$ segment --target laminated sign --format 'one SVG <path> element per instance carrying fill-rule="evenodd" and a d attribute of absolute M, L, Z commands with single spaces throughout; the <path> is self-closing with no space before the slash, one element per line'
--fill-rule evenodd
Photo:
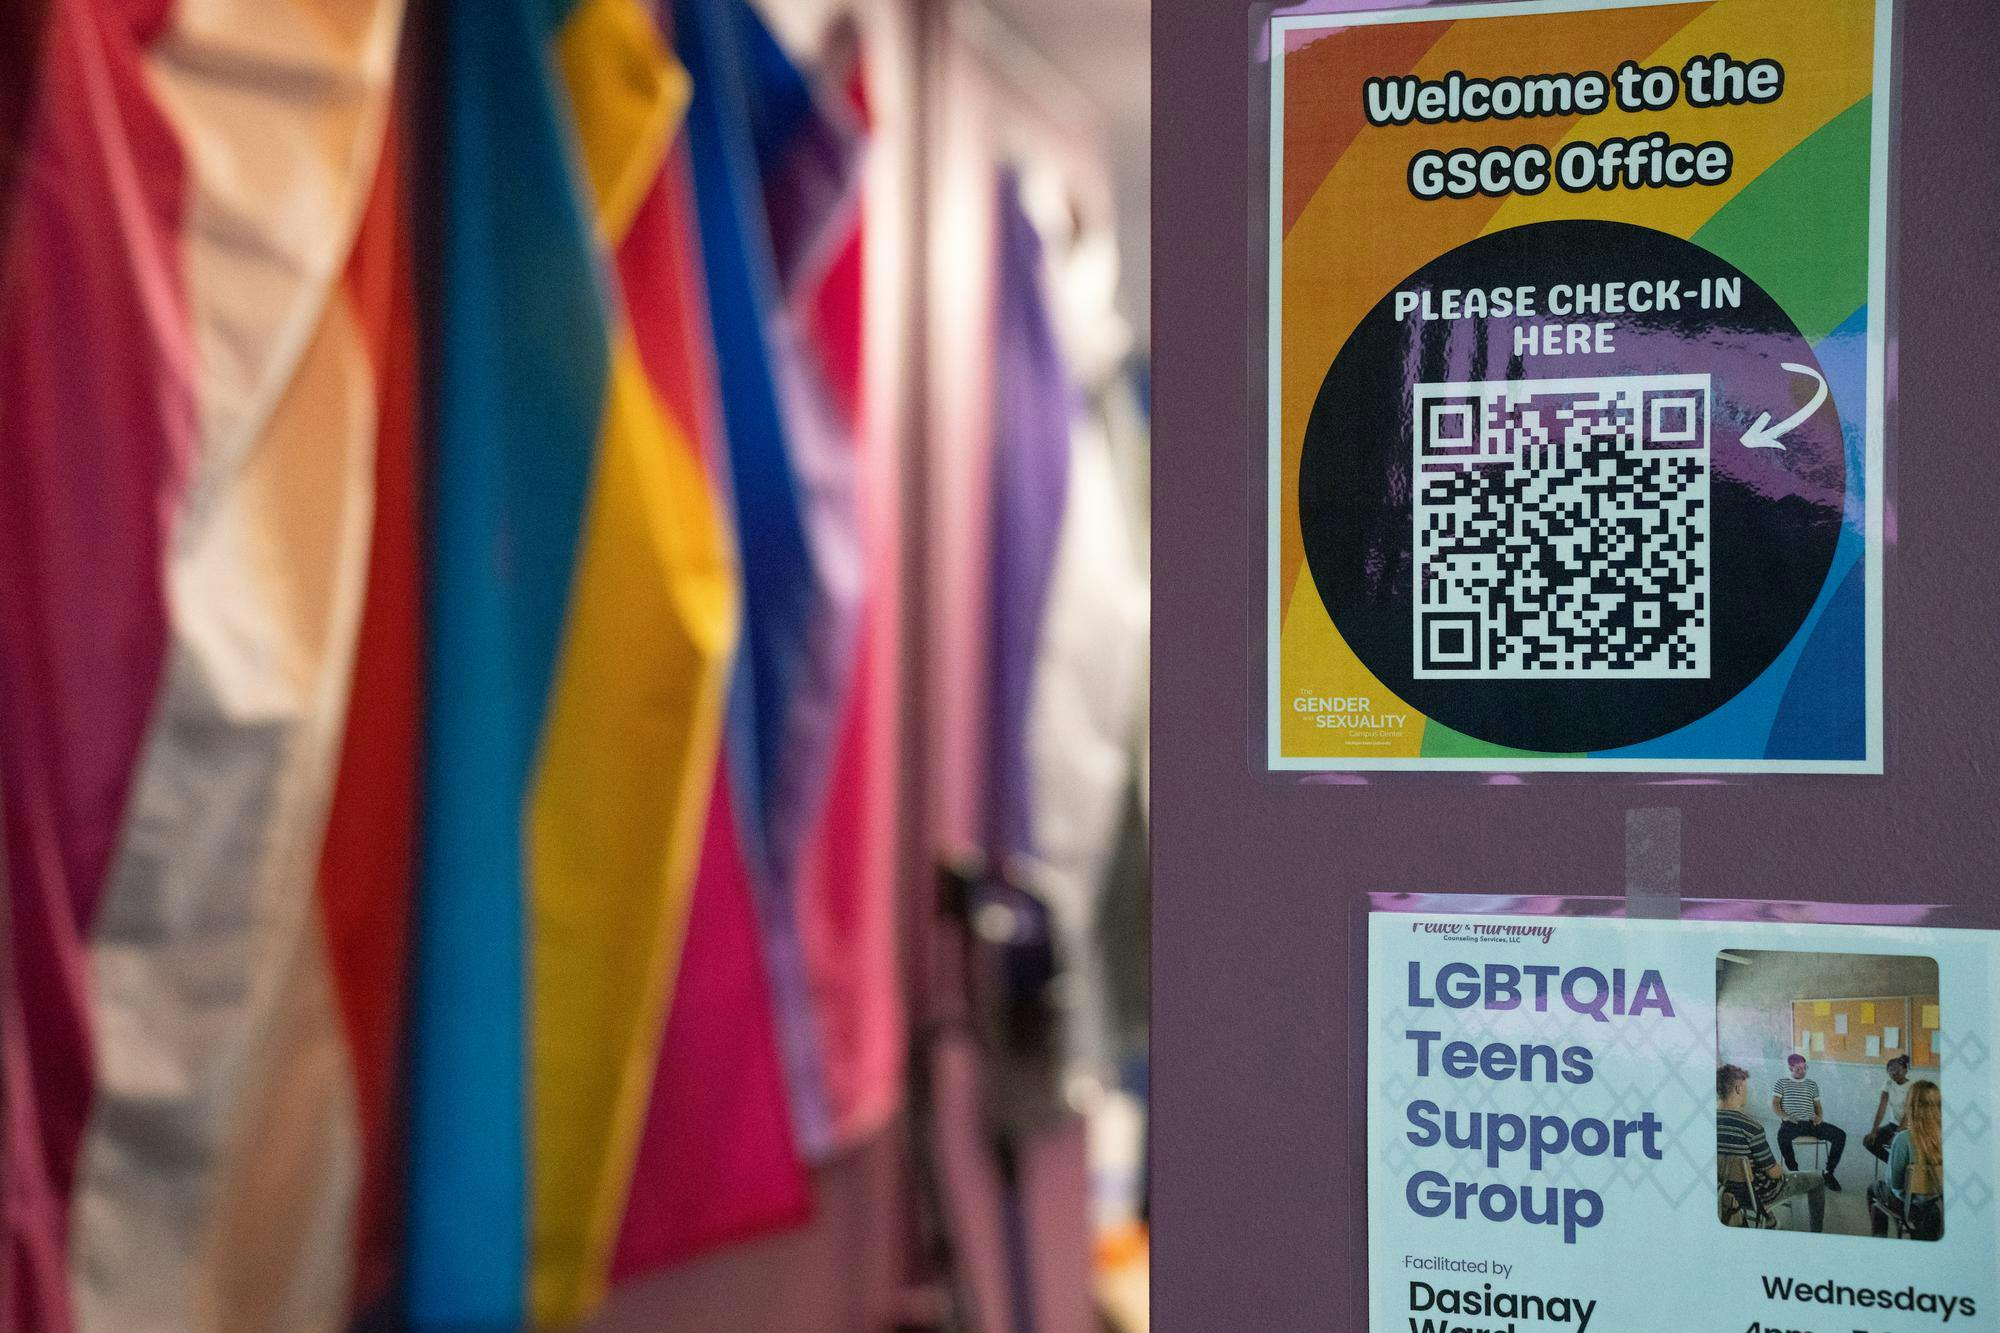
<path fill-rule="evenodd" d="M 1867 924 L 1800 924 L 1780 918 L 1803 906 L 1703 900 L 1704 919 L 1673 921 L 1532 914 L 1551 900 L 1520 899 L 1489 916 L 1489 901 L 1409 894 L 1370 914 L 1367 1201 L 1370 1329 L 1415 1333 L 1943 1333 L 2000 1328 L 2000 1069 L 1990 1034 L 2000 967 L 2000 932 Z"/>
<path fill-rule="evenodd" d="M 1882 480 L 1891 4 L 1886 0 L 1535 1 L 1274 17 L 1270 22 L 1268 760 L 1272 769 L 1538 769 L 1868 773 L 1881 771 Z"/>

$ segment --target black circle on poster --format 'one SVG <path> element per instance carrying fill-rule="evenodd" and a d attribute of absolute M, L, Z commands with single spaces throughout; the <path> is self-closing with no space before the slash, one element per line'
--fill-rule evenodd
<path fill-rule="evenodd" d="M 1485 235 L 1430 262 L 1382 298 L 1345 343 L 1323 381 L 1305 431 L 1298 486 L 1304 552 L 1319 596 L 1354 654 L 1401 699 L 1443 725 L 1486 743 L 1548 753 L 1600 751 L 1656 739 L 1708 715 L 1751 684 L 1789 644 L 1820 594 L 1839 536 L 1848 480 L 1842 430 L 1831 400 L 1776 440 L 1746 432 L 1765 414 L 1780 424 L 1812 402 L 1820 366 L 1794 323 L 1754 281 L 1703 247 L 1641 226 L 1599 221 L 1553 221 Z M 1444 315 L 1448 293 L 1534 289 L 1533 312 Z M 1397 308 L 1398 292 L 1428 297 L 1434 317 Z M 1609 313 L 1613 282 L 1625 303 L 1649 308 Z"/>

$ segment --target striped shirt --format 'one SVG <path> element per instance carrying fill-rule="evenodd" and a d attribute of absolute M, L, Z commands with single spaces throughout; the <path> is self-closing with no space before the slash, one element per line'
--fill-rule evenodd
<path fill-rule="evenodd" d="M 1810 1121 L 1814 1113 L 1814 1103 L 1819 1100 L 1820 1092 L 1817 1082 L 1812 1079 L 1795 1079 L 1787 1077 L 1779 1079 L 1775 1084 L 1774 1093 L 1781 1101 L 1785 1118 L 1789 1120 Z"/>
<path fill-rule="evenodd" d="M 1781 1183 L 1767 1174 L 1775 1162 L 1764 1128 L 1756 1120 L 1740 1111 L 1719 1108 L 1717 1119 L 1717 1150 L 1719 1155 L 1746 1157 L 1751 1162 L 1757 1197 L 1760 1202 L 1771 1202 Z M 1741 1197 L 1743 1192 L 1740 1180 L 1731 1179 L 1732 1192 Z"/>

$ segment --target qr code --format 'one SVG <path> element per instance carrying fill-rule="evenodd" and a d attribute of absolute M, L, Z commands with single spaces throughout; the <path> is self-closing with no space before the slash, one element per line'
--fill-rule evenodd
<path fill-rule="evenodd" d="M 1414 675 L 1419 678 L 1706 678 L 1710 671 L 1710 378 L 1704 374 L 1419 384 L 1414 398 Z"/>

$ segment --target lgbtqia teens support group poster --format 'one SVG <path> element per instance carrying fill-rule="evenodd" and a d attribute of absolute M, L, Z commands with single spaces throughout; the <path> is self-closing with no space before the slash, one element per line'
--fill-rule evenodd
<path fill-rule="evenodd" d="M 2000 983 L 2000 936 L 1991 932 L 1726 920 L 1656 922 L 1531 915 L 1458 915 L 1444 899 L 1407 901 L 1370 916 L 1368 1204 L 1371 1330 L 1614 1333 L 1923 1333 L 2000 1327 L 2000 1131 L 2000 1065 L 1994 1060 L 1994 987 Z M 1899 1150 L 1885 1123 L 1908 1132 Z"/>
<path fill-rule="evenodd" d="M 1892 11 L 1888 0 L 1540 0 L 1275 16 L 1270 22 L 1268 767 L 1277 770 L 1445 769 L 1866 773 L 1881 772 L 1884 304 Z"/>

